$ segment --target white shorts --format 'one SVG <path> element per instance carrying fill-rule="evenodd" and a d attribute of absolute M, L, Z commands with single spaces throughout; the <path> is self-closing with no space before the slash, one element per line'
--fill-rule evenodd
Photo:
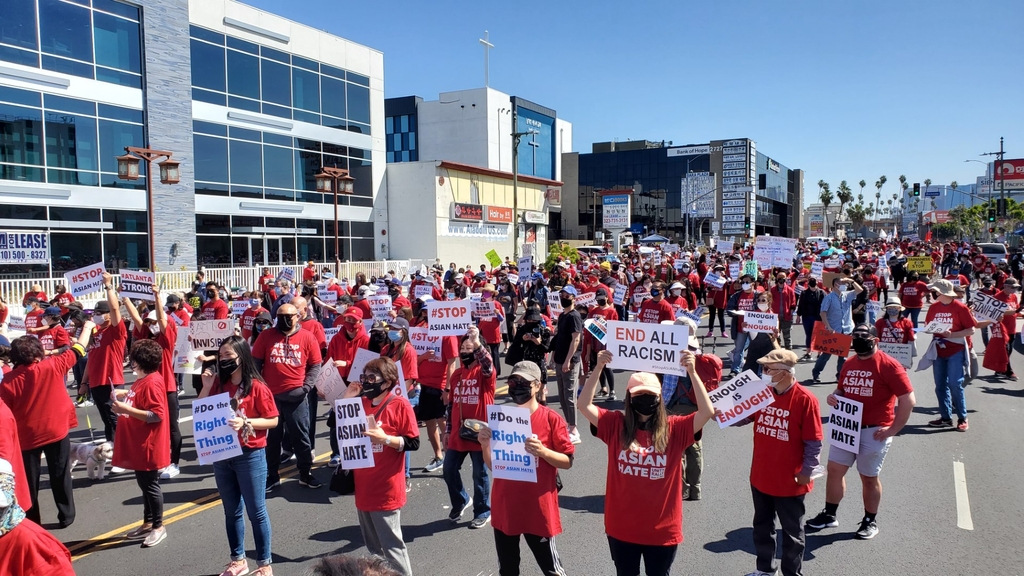
<path fill-rule="evenodd" d="M 851 468 L 856 461 L 858 472 L 862 475 L 868 477 L 877 477 L 881 470 L 886 455 L 892 441 L 892 437 L 887 438 L 883 441 L 878 441 L 874 439 L 873 435 L 880 427 L 861 428 L 859 450 L 856 454 L 833 445 L 830 445 L 828 460 Z"/>

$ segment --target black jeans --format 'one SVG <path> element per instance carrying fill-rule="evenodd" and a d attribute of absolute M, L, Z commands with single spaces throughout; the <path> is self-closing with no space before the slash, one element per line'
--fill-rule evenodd
<path fill-rule="evenodd" d="M 714 330 L 716 314 L 717 315 L 723 334 L 727 329 L 725 321 L 725 308 L 717 308 L 713 305 L 708 307 L 709 317 L 709 333 Z"/>
<path fill-rule="evenodd" d="M 151 524 L 154 529 L 162 527 L 164 501 L 161 489 L 159 484 L 160 474 L 159 470 L 151 471 L 134 471 L 138 485 L 142 491 L 144 508 L 144 524 Z"/>
<path fill-rule="evenodd" d="M 117 416 L 111 412 L 110 406 L 110 402 L 112 391 L 112 385 L 108 384 L 91 388 L 93 400 L 99 412 L 102 421 L 104 425 L 104 434 L 106 441 L 110 442 L 114 441 Z"/>
<path fill-rule="evenodd" d="M 495 371 L 496 375 L 500 377 L 501 375 L 501 365 L 502 363 L 499 355 L 500 347 L 500 341 L 499 343 L 489 344 L 491 343 L 485 344 L 488 348 L 492 358 Z"/>
<path fill-rule="evenodd" d="M 315 433 L 317 415 L 319 404 L 319 398 L 315 387 L 307 393 L 307 402 L 309 415 L 308 434 L 308 440 L 311 451 L 315 448 L 315 441 L 316 431 Z"/>
<path fill-rule="evenodd" d="M 543 576 L 565 576 L 565 572 L 561 565 L 553 538 L 546 538 L 529 534 L 522 534 L 525 539 L 535 558 Z M 520 576 L 520 535 L 508 535 L 495 528 L 494 536 L 499 565 L 499 576 Z"/>
<path fill-rule="evenodd" d="M 646 576 L 668 576 L 677 551 L 678 545 L 667 546 L 643 545 L 625 542 L 608 536 L 609 546 L 612 558 L 616 568 L 616 576 L 639 576 L 641 559 L 644 563 Z"/>
<path fill-rule="evenodd" d="M 40 525 L 40 508 L 38 495 L 41 471 L 41 455 L 45 454 L 50 485 L 58 512 L 58 520 L 63 527 L 69 525 L 75 520 L 76 512 L 72 490 L 72 479 L 70 469 L 70 437 L 66 437 L 53 443 L 22 452 L 23 461 L 31 497 L 31 509 L 26 512 L 26 517 Z"/>
<path fill-rule="evenodd" d="M 266 456 L 268 469 L 267 481 L 268 485 L 272 484 L 280 480 L 279 469 L 281 458 L 281 444 L 284 431 L 287 428 L 297 460 L 300 475 L 304 478 L 309 476 L 312 463 L 312 457 L 308 434 L 309 416 L 306 396 L 304 394 L 299 401 L 288 401 L 274 398 L 279 414 L 278 426 L 268 431 Z"/>
<path fill-rule="evenodd" d="M 168 392 L 167 397 L 168 415 L 167 420 L 170 427 L 170 463 L 177 466 L 179 462 L 182 443 L 182 437 L 179 423 L 180 407 L 177 392 Z"/>
<path fill-rule="evenodd" d="M 775 518 L 778 516 L 782 531 L 782 551 L 781 568 L 783 576 L 801 576 L 803 555 L 805 547 L 804 522 L 805 507 L 803 495 L 792 497 L 776 497 L 765 494 L 751 486 L 754 507 L 753 528 L 753 537 L 756 553 L 756 567 L 760 572 L 775 573 L 774 562 L 776 548 L 775 529 Z"/>

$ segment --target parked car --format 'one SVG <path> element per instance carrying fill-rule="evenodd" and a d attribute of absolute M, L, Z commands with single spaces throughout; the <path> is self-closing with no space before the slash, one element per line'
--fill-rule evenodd
<path fill-rule="evenodd" d="M 588 246 L 578 247 L 577 250 L 580 254 L 583 254 L 588 256 L 595 255 L 599 256 L 605 254 L 606 252 L 603 246 L 598 246 Z"/>
<path fill-rule="evenodd" d="M 1008 260 L 1008 252 L 1006 246 L 1001 243 L 979 243 L 978 245 L 983 255 L 990 259 L 993 263 L 997 265 Z"/>

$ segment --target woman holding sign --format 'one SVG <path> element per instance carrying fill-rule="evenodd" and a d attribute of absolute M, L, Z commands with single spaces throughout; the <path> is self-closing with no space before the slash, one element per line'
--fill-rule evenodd
<path fill-rule="evenodd" d="M 265 502 L 267 467 L 265 452 L 268 430 L 278 426 L 278 412 L 272 393 L 263 381 L 253 361 L 249 346 L 240 336 L 231 336 L 223 341 L 219 349 L 216 370 L 209 368 L 202 374 L 203 389 L 197 398 L 201 399 L 226 392 L 230 397 L 236 417 L 228 422 L 238 433 L 243 454 L 213 463 L 215 480 L 222 500 L 229 545 L 231 549 L 231 559 L 221 576 L 235 576 L 248 573 L 244 534 L 243 505 L 252 525 L 257 557 L 257 571 L 252 573 L 257 576 L 271 576 L 271 525 Z"/>
<path fill-rule="evenodd" d="M 607 444 L 608 464 L 606 479 L 605 528 L 617 576 L 637 576 L 642 558 L 648 576 L 669 575 L 678 545 L 682 542 L 682 460 L 685 449 L 694 442 L 694 435 L 713 417 L 714 409 L 696 368 L 695 355 L 687 349 L 681 352 L 681 364 L 688 376 L 696 396 L 698 411 L 685 416 L 668 416 L 661 398 L 661 385 L 656 375 L 643 372 L 634 373 L 628 382 L 623 412 L 595 407 L 593 401 L 601 370 L 613 360 L 612 352 L 605 350 L 598 354 L 597 366 L 591 373 L 578 400 L 580 413 L 597 429 L 596 435 Z"/>

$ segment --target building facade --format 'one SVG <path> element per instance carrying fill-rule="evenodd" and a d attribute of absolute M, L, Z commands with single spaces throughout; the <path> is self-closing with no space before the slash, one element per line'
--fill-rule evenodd
<path fill-rule="evenodd" d="M 568 239 L 603 239 L 602 191 L 629 190 L 631 195 L 631 229 L 634 235 L 657 233 L 679 240 L 707 241 L 712 235 L 723 241 L 737 241 L 763 234 L 794 236 L 800 232 L 803 191 L 803 171 L 790 169 L 756 149 L 756 143 L 749 139 L 733 139 L 680 147 L 664 142 L 640 141 L 597 143 L 590 154 L 565 154 L 562 165 L 575 168 L 575 176 L 565 175 L 560 237 Z"/>
<path fill-rule="evenodd" d="M 72 3 L 59 0 L 8 0 L 0 27 L 0 229 L 50 233 L 50 264 L 0 266 L 0 274 L 52 275 L 101 261 L 111 270 L 122 267 L 173 270 L 207 266 L 291 264 L 306 260 L 333 261 L 334 197 L 317 193 L 314 176 L 322 165 L 348 169 L 355 179 L 354 194 L 337 198 L 341 260 L 371 260 L 386 254 L 387 242 L 374 225 L 376 203 L 382 203 L 385 158 L 382 53 L 230 0 L 140 0 L 132 4 L 111 0 Z M 154 178 L 152 214 L 156 262 L 149 262 L 149 234 L 145 180 L 119 181 L 116 159 L 127 145 L 169 151 L 181 164 L 179 183 L 165 186 Z"/>

